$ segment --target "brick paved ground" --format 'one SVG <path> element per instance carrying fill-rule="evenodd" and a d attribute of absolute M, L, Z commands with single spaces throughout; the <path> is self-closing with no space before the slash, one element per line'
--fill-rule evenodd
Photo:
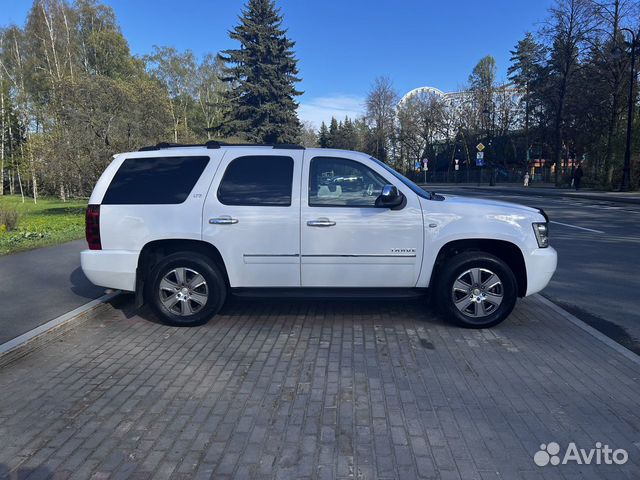
<path fill-rule="evenodd" d="M 197 328 L 170 328 L 132 314 L 128 304 L 82 326 L 58 340 L 0 370 L 0 477 L 19 478 L 194 478 L 440 478 L 444 479 L 591 478 L 630 479 L 640 477 L 640 367 L 548 309 L 535 298 L 520 302 L 513 316 L 499 328 L 483 331 L 460 330 L 433 318 L 418 301 L 231 301 L 216 320 Z M 541 443 L 552 441 L 591 449 L 597 441 L 628 450 L 630 459 L 626 465 L 536 467 L 532 459 Z"/>

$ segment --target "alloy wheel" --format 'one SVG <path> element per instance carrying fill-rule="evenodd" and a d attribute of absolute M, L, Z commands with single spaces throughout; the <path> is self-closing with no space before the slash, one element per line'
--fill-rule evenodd
<path fill-rule="evenodd" d="M 499 276 L 490 270 L 485 268 L 471 268 L 460 274 L 454 282 L 452 288 L 452 299 L 456 308 L 465 316 L 478 319 L 489 316 L 496 311 L 503 301 L 504 295 L 504 291 L 502 282 Z"/>
<path fill-rule="evenodd" d="M 164 307 L 170 312 L 175 315 L 182 316 L 189 316 L 198 313 L 207 304 L 209 292 L 206 280 L 201 274 L 192 269 L 184 267 L 179 267 L 172 270 L 165 274 L 159 284 L 159 290 L 160 300 Z"/>

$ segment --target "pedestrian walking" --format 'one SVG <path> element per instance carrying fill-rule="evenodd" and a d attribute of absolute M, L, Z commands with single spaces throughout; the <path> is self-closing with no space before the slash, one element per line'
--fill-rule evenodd
<path fill-rule="evenodd" d="M 581 164 L 578 164 L 574 171 L 573 176 L 573 183 L 576 191 L 580 189 L 581 177 L 582 179 L 584 173 L 582 169 Z"/>
<path fill-rule="evenodd" d="M 524 187 L 528 187 L 529 185 L 530 177 L 529 172 L 526 172 L 524 176 Z"/>

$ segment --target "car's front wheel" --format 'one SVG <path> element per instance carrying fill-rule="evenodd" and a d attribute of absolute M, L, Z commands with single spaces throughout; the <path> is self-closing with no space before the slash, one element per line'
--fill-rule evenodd
<path fill-rule="evenodd" d="M 146 283 L 146 289 L 145 296 L 154 312 L 165 322 L 174 325 L 190 326 L 204 323 L 216 314 L 224 304 L 227 288 L 223 277 L 218 268 L 210 262 L 208 258 L 195 252 L 187 252 L 170 254 L 154 266 Z"/>
<path fill-rule="evenodd" d="M 469 328 L 487 328 L 498 324 L 508 317 L 516 304 L 517 296 L 517 283 L 513 270 L 502 260 L 485 252 L 468 252 L 459 254 L 449 259 L 443 266 L 441 271 L 436 280 L 437 302 L 441 312 L 447 317 L 459 325 Z"/>

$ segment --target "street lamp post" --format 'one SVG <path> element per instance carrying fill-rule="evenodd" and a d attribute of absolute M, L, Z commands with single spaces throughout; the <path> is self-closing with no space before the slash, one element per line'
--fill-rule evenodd
<path fill-rule="evenodd" d="M 627 120 L 626 142 L 623 169 L 623 176 L 621 188 L 623 190 L 629 190 L 631 182 L 630 171 L 631 141 L 634 104 L 635 65 L 635 54 L 637 38 L 636 34 L 631 30 L 627 28 L 622 28 L 620 29 L 630 33 L 632 38 L 631 47 L 631 75 L 629 87 L 628 109 Z"/>

